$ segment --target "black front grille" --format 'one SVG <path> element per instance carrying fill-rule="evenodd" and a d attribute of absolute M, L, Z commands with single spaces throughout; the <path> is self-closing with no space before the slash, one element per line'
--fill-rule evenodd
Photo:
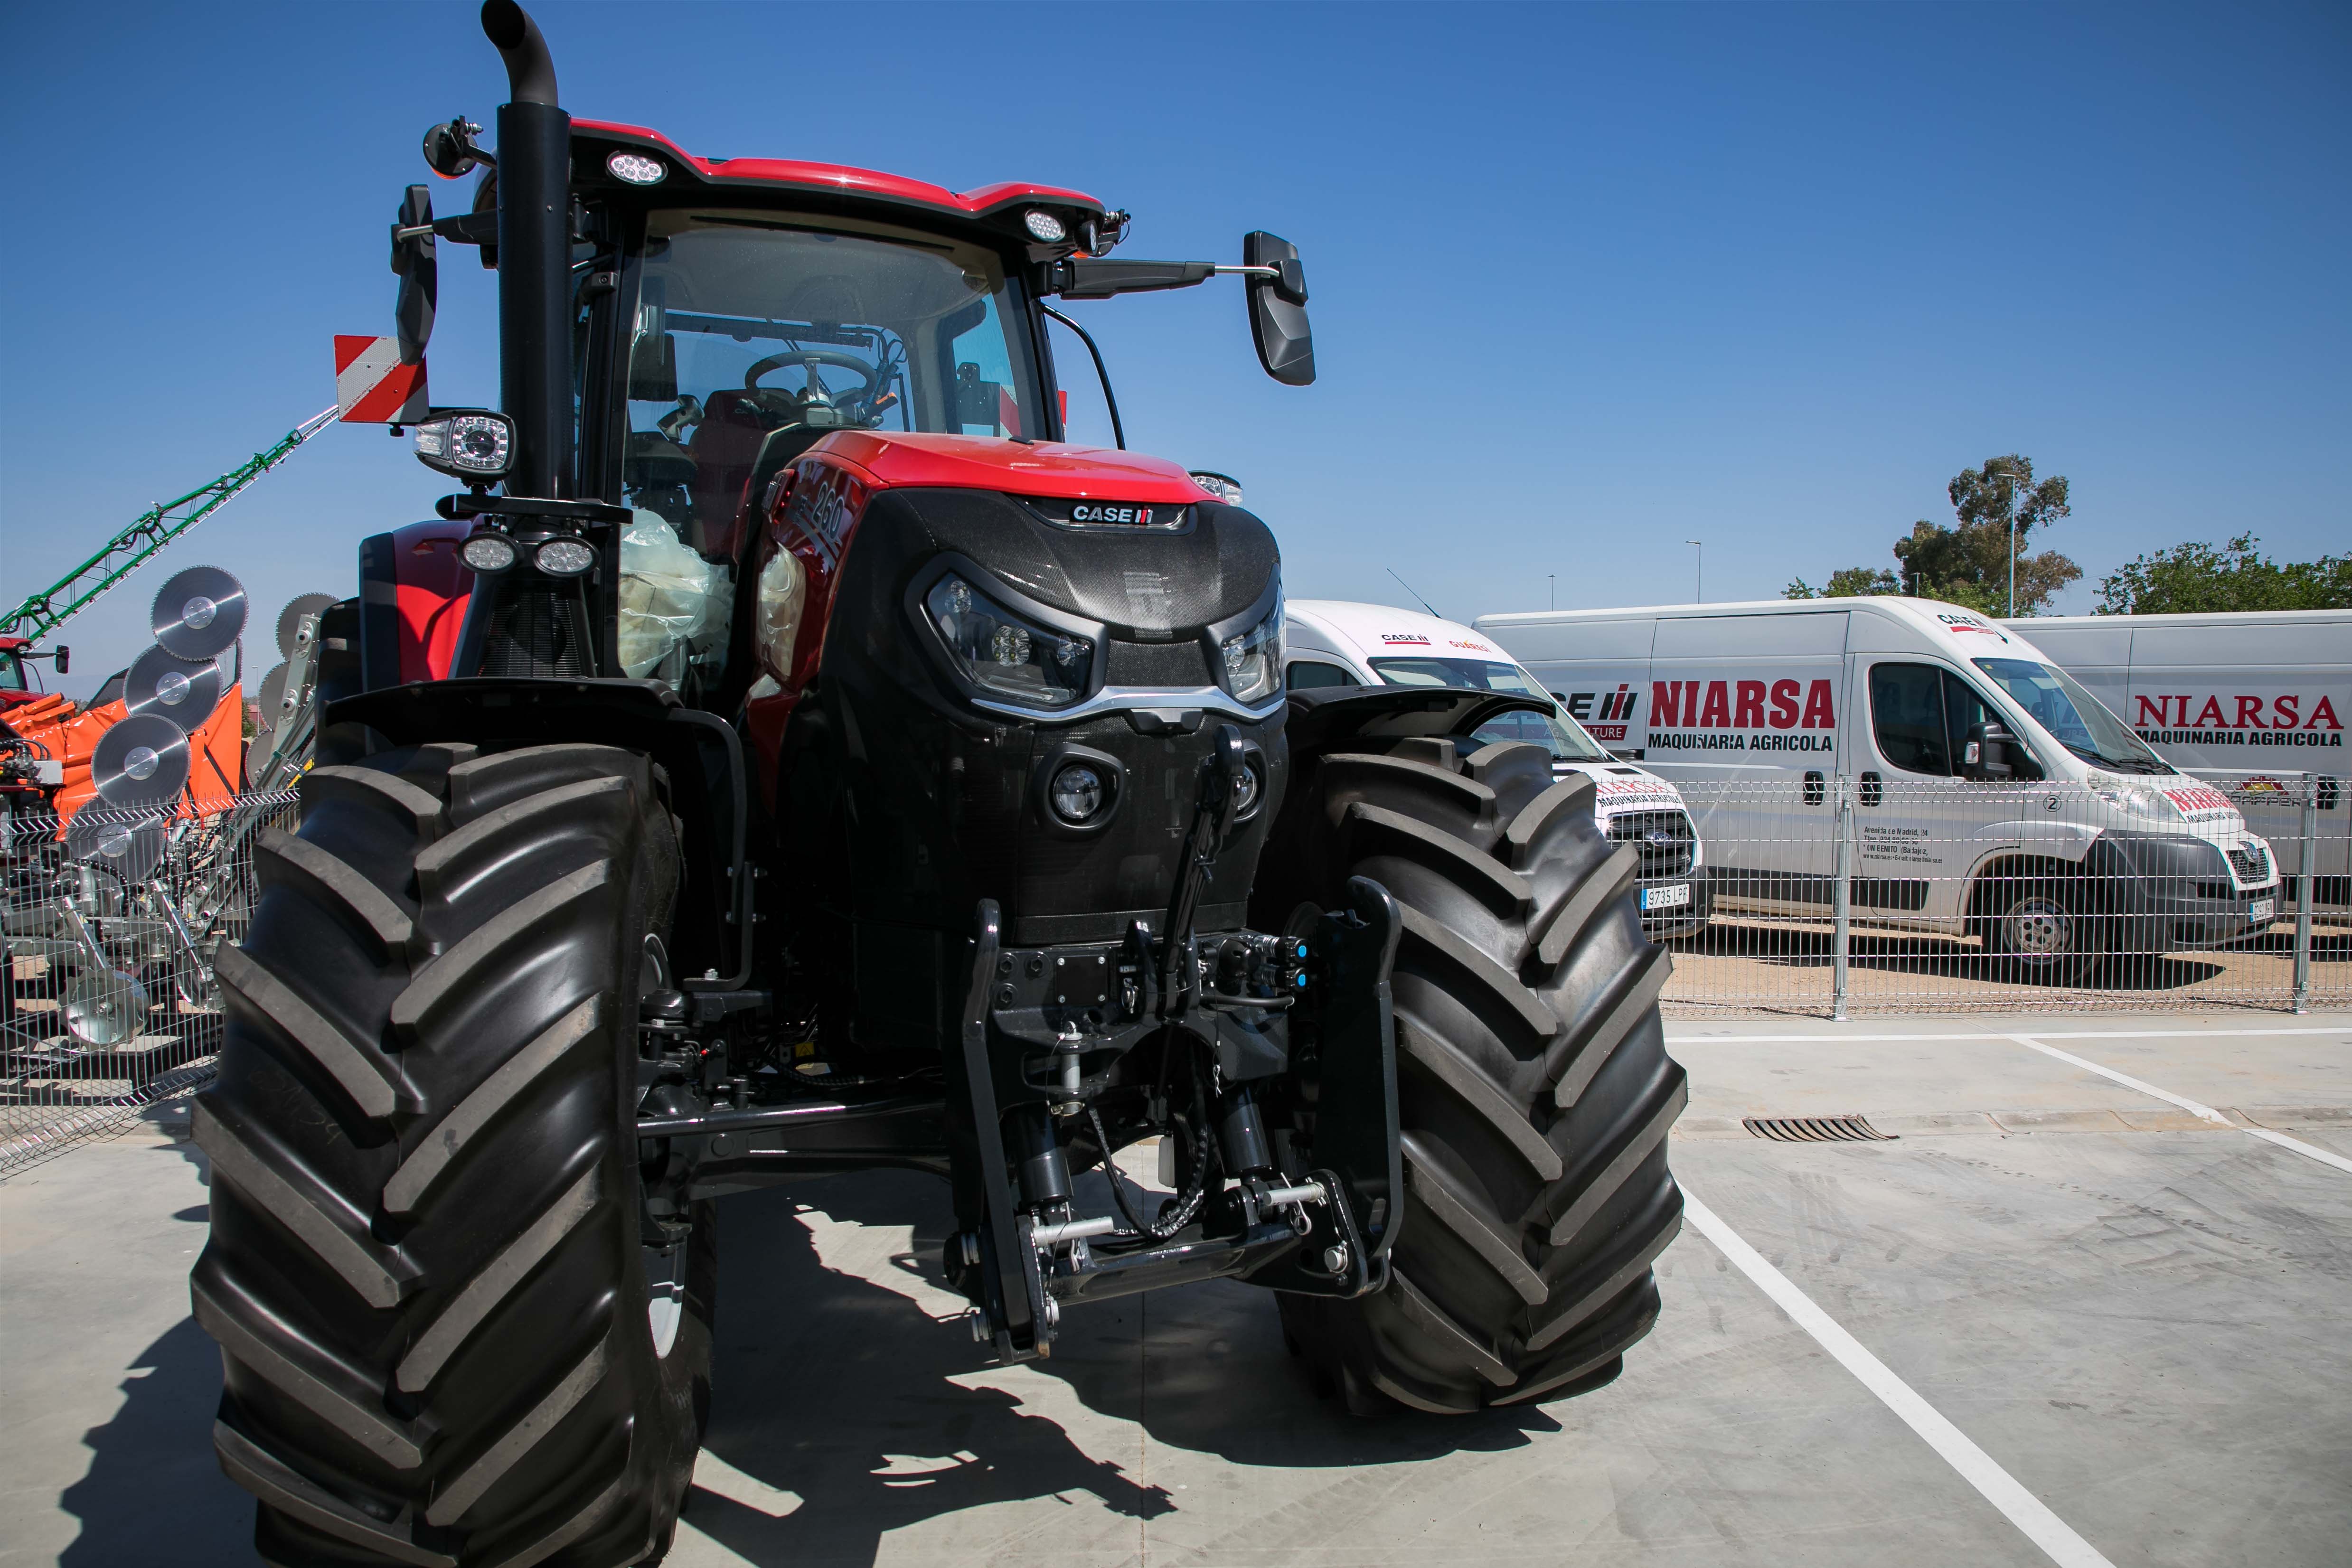
<path fill-rule="evenodd" d="M 1680 810 L 1622 813 L 1609 820 L 1605 831 L 1611 841 L 1632 844 L 1638 852 L 1638 877 L 1645 882 L 1687 876 L 1695 861 L 1696 834 L 1688 815 Z"/>
<path fill-rule="evenodd" d="M 2232 870 L 2242 883 L 2263 883 L 2270 881 L 2271 872 L 2269 857 L 2259 846 L 2247 845 L 2231 849 L 2225 852 Z"/>
<path fill-rule="evenodd" d="M 483 674 L 499 677 L 560 677 L 594 674 L 593 654 L 589 645 L 587 613 L 578 587 L 519 586 L 495 608 L 485 643 Z"/>

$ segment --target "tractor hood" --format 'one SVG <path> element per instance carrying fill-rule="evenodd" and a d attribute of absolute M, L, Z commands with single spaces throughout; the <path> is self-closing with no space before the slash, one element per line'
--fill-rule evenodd
<path fill-rule="evenodd" d="M 1167 460 L 1127 451 L 1059 443 L 1020 443 L 998 437 L 843 430 L 828 436 L 813 448 L 859 472 L 877 488 L 921 486 L 980 489 L 1029 497 L 1192 505 L 1212 499 L 1179 465 Z"/>

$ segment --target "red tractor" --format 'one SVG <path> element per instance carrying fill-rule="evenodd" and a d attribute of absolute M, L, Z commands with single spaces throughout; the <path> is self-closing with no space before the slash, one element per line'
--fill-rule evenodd
<path fill-rule="evenodd" d="M 1556 781 L 1543 749 L 1480 734 L 1534 700 L 1469 690 L 1285 691 L 1278 549 L 1229 481 L 1130 453 L 1065 443 L 1047 303 L 1242 277 L 1261 361 L 1281 382 L 1313 378 L 1297 251 L 1254 233 L 1241 267 L 1111 259 L 1128 218 L 1076 192 L 1015 183 L 960 194 L 903 178 L 788 161 L 696 159 L 652 131 L 568 117 L 539 30 L 508 0 L 482 17 L 511 78 L 491 152 L 461 120 L 426 135 L 437 172 L 485 171 L 471 214 L 436 220 L 417 186 L 394 233 L 404 340 L 422 347 L 436 239 L 479 246 L 499 274 L 503 411 L 436 409 L 416 432 L 419 456 L 464 485 L 429 522 L 366 539 L 360 593 L 325 616 L 320 732 L 298 834 L 264 837 L 251 938 L 217 963 L 230 1024 L 195 1135 L 212 1160 L 212 1235 L 192 1278 L 195 1316 L 225 1349 L 219 1459 L 258 1500 L 258 1550 L 273 1563 L 627 1564 L 657 1559 L 670 1539 L 709 1412 L 719 1195 L 887 1166 L 943 1177 L 956 1215 L 940 1263 L 996 1359 L 1047 1356 L 1065 1314 L 1114 1296 L 1221 1277 L 1272 1289 L 1291 1342 L 1353 1409 L 1445 1413 L 1565 1396 L 1607 1383 L 1659 1310 L 1650 1264 L 1678 1228 L 1664 1136 L 1685 1095 L 1656 1014 L 1668 959 L 1641 935 L 1633 852 L 1599 836 L 1585 780 Z M 1110 1156 L 1156 1136 L 1170 1188 L 1150 1202 Z"/>

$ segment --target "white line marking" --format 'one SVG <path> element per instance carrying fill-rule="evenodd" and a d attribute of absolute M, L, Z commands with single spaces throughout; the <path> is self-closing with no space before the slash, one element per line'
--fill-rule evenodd
<path fill-rule="evenodd" d="M 2113 1568 L 2112 1563 L 1842 1327 L 1684 1186 L 1685 1215 L 1702 1234 L 1757 1284 L 1791 1319 L 1822 1346 L 2061 1568 Z"/>
<path fill-rule="evenodd" d="M 1927 1040 L 1992 1040 L 2016 1038 L 2007 1031 L 1959 1031 L 1921 1030 L 1900 1033 L 1866 1033 L 1846 1032 L 1807 1034 L 1748 1033 L 1703 1033 L 1668 1030 L 1669 1043 L 1687 1041 L 1759 1043 L 1782 1042 L 1882 1042 Z M 2318 1035 L 2342 1037 L 2352 1034 L 2352 1023 L 2332 1028 L 2265 1028 L 2192 1030 L 2040 1030 L 2041 1039 L 2223 1038 Z"/>
<path fill-rule="evenodd" d="M 2213 1108 L 2152 1085 L 2117 1071 L 2042 1043 L 2039 1039 L 2013 1032 L 2006 1037 L 2043 1053 L 2177 1106 L 2211 1124 L 2249 1134 L 2352 1175 L 2352 1161 L 2271 1129 L 2240 1126 Z"/>

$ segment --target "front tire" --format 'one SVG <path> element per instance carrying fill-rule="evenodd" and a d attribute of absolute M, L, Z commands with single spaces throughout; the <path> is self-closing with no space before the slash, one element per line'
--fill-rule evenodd
<path fill-rule="evenodd" d="M 1398 899 L 1405 924 L 1392 976 L 1406 1187 L 1386 1291 L 1350 1301 L 1283 1294 L 1285 1337 L 1307 1355 L 1318 1379 L 1363 1413 L 1400 1405 L 1436 1414 L 1563 1397 L 1606 1384 L 1660 1310 L 1651 1264 L 1679 1229 L 1682 1201 L 1666 1166 L 1666 1134 L 1686 1099 L 1684 1071 L 1666 1055 L 1656 1000 L 1672 960 L 1644 938 L 1632 895 L 1636 852 L 1607 842 L 1593 821 L 1591 780 L 1554 781 L 1542 747 L 1499 742 L 1461 758 L 1450 739 L 1411 739 L 1388 751 L 1327 755 L 1293 788 L 1305 791 L 1287 824 L 1303 839 L 1289 867 L 1312 903 L 1336 906 L 1349 876 L 1370 877 Z"/>
<path fill-rule="evenodd" d="M 676 836 L 645 758 L 605 746 L 545 746 L 487 754 L 458 745 L 399 748 L 306 774 L 299 836 L 271 831 L 256 844 L 263 891 L 246 945 L 221 949 L 217 972 L 228 1020 L 217 1086 L 198 1102 L 195 1138 L 213 1161 L 211 1239 L 191 1279 L 195 1317 L 224 1348 L 225 1386 L 215 1439 L 225 1471 L 257 1496 L 257 1549 L 273 1565 L 615 1568 L 667 1546 L 707 1413 L 715 1244 L 706 1204 L 677 1248 L 677 1308 L 667 1355 L 656 1344 L 638 1191 L 636 1021 L 646 934 L 663 931 L 677 875 Z"/>
<path fill-rule="evenodd" d="M 2008 879 L 1995 885 L 1986 923 L 1989 947 L 2001 956 L 2020 981 L 2048 986 L 2074 986 L 2084 979 L 2102 953 L 2102 923 L 2089 912 L 2078 877 L 2043 874 Z"/>

